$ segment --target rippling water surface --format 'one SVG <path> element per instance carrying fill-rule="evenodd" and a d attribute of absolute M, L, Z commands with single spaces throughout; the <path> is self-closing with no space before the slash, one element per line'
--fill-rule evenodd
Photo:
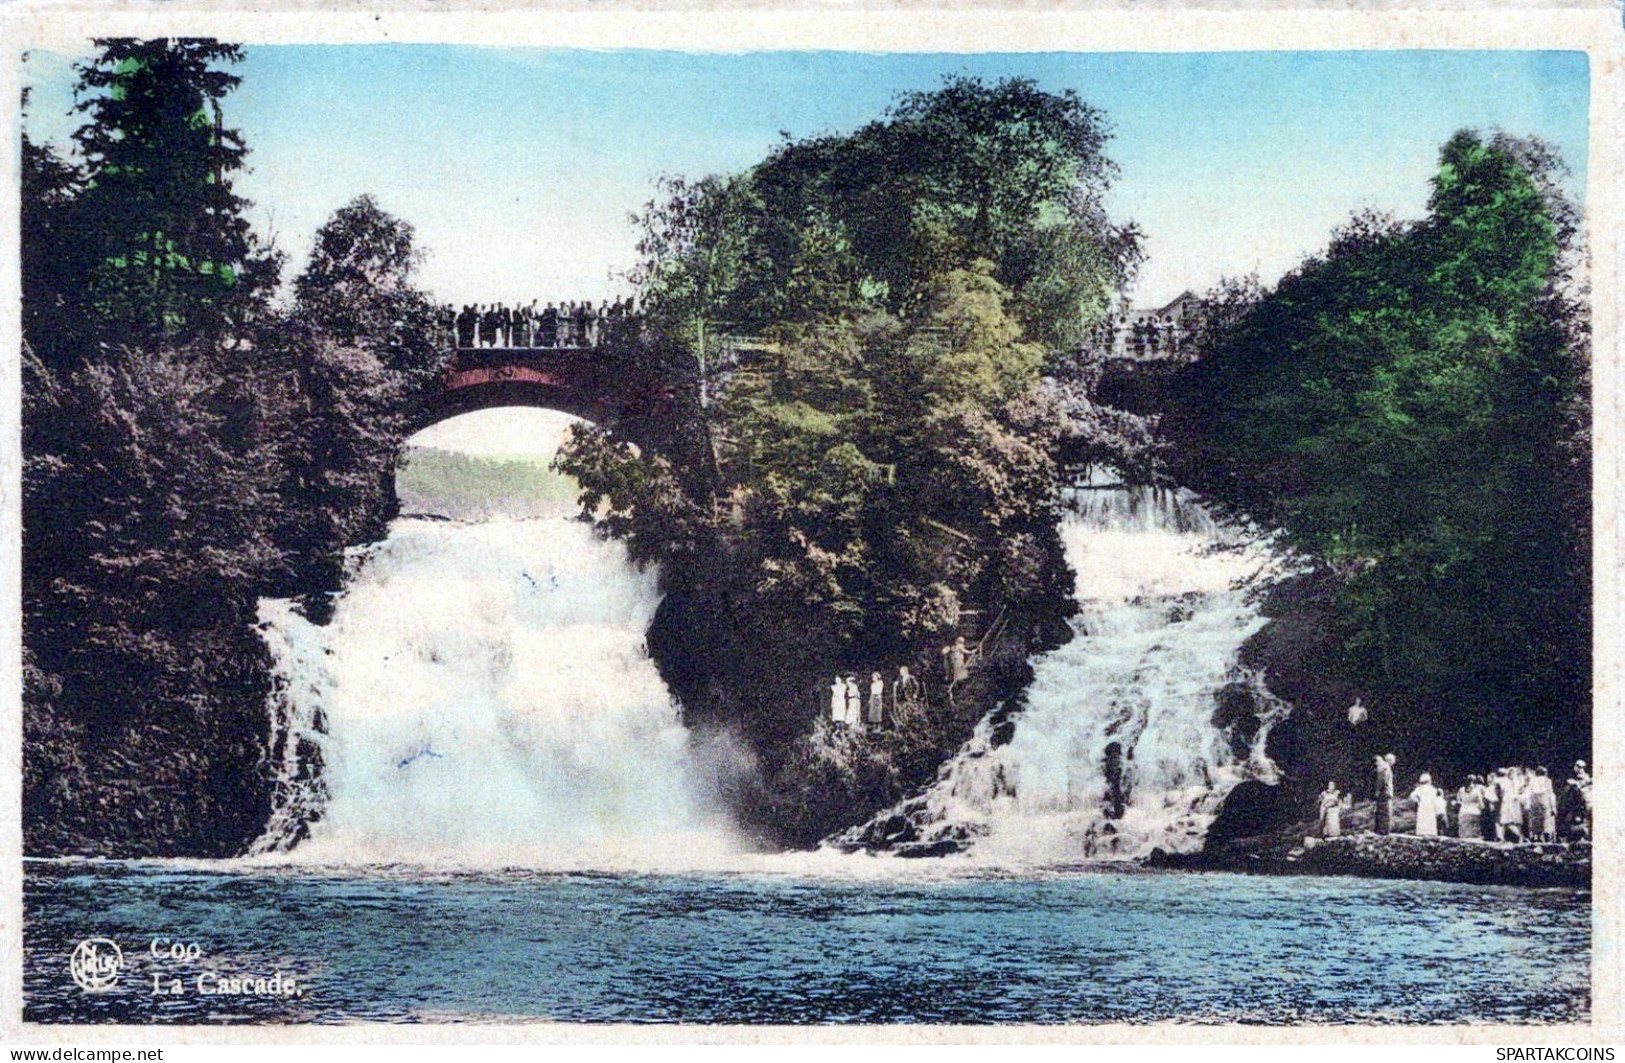
<path fill-rule="evenodd" d="M 1110 872 L 977 876 L 913 870 L 853 875 L 761 871 L 670 874 L 475 872 L 72 862 L 30 862 L 25 869 L 25 1018 L 38 1022 L 154 1022 L 531 1021 L 673 1023 L 1538 1023 L 1584 1021 L 1589 1014 L 1590 898 L 1584 893 L 1341 879 Z M 68 974 L 73 947 L 91 936 L 114 940 L 125 958 L 118 983 L 106 993 L 84 993 Z M 270 978 L 277 970 L 296 981 L 299 997 L 203 996 L 195 990 L 233 974 Z M 199 946 L 196 960 L 152 956 L 153 939 Z"/>

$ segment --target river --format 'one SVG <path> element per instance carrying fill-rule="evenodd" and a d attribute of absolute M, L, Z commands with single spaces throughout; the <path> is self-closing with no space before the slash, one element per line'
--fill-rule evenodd
<path fill-rule="evenodd" d="M 401 866 L 336 868 L 67 862 L 30 864 L 25 877 L 25 1018 L 40 1022 L 152 1022 L 531 1021 L 653 1023 L 1583 1023 L 1589 1013 L 1589 897 L 1574 892 L 1324 878 L 1278 878 L 1113 871 L 1002 875 L 879 857 L 761 857 L 744 870 L 681 873 L 488 871 L 453 872 Z M 67 973 L 74 944 L 95 935 L 117 942 L 127 965 L 112 992 L 83 993 Z M 206 970 L 205 988 L 231 973 L 292 976 L 302 996 L 200 996 L 196 977 Z M 200 947 L 193 962 L 151 956 L 153 940 Z M 179 980 L 182 994 L 153 995 L 154 973 L 164 988 Z"/>

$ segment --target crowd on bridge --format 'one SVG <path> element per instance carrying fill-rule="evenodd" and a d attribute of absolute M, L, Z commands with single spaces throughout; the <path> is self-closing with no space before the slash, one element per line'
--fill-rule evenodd
<path fill-rule="evenodd" d="M 1504 844 L 1588 841 L 1591 835 L 1592 779 L 1584 761 L 1577 761 L 1560 790 L 1545 767 L 1507 766 L 1486 774 L 1468 774 L 1453 794 L 1436 784 L 1431 773 L 1422 771 L 1408 797 L 1416 812 L 1414 834 L 1425 837 L 1446 837 Z M 1372 832 L 1379 834 L 1392 834 L 1395 818 L 1394 753 L 1374 757 Z M 1343 811 L 1351 807 L 1351 795 L 1340 792 L 1334 779 L 1321 793 L 1318 802 L 1318 832 L 1324 839 L 1341 835 Z"/>
<path fill-rule="evenodd" d="M 459 349 L 493 348 L 514 349 L 584 348 L 597 346 L 611 326 L 633 314 L 634 304 L 630 298 L 594 304 L 590 301 L 551 303 L 538 307 L 538 300 L 512 307 L 504 303 L 466 304 L 459 310 L 449 305 L 441 307 L 438 322 L 442 343 Z"/>

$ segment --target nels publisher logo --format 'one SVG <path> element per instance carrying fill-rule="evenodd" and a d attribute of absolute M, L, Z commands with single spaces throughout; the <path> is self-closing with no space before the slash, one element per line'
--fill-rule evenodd
<path fill-rule="evenodd" d="M 70 957 L 69 970 L 74 981 L 84 992 L 104 992 L 115 987 L 124 963 L 122 952 L 116 942 L 105 938 L 92 938 L 79 941 Z"/>

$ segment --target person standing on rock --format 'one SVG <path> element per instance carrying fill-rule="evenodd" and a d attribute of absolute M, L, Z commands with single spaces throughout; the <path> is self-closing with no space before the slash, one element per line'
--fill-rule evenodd
<path fill-rule="evenodd" d="M 1437 837 L 1439 833 L 1438 825 L 1444 802 L 1443 794 L 1433 785 L 1430 773 L 1423 773 L 1419 776 L 1418 783 L 1409 796 L 1417 805 L 1415 832 L 1417 836 Z"/>
<path fill-rule="evenodd" d="M 1511 768 L 1501 768 L 1497 774 L 1496 785 L 1499 807 L 1497 837 L 1498 841 L 1518 843 L 1522 841 L 1522 831 L 1523 808 L 1518 783 Z"/>
<path fill-rule="evenodd" d="M 1471 774 L 1457 793 L 1458 808 L 1457 837 L 1463 840 L 1481 840 L 1484 791 L 1481 777 Z"/>
<path fill-rule="evenodd" d="M 830 688 L 830 718 L 833 725 L 844 727 L 846 702 L 844 682 L 840 676 L 836 674 Z"/>
<path fill-rule="evenodd" d="M 894 722 L 905 704 L 911 704 L 919 700 L 920 694 L 919 680 L 912 676 L 908 665 L 899 666 L 897 679 L 892 684 L 893 716 Z"/>
<path fill-rule="evenodd" d="M 1376 775 L 1373 828 L 1376 834 L 1383 835 L 1391 833 L 1392 825 L 1392 804 L 1395 792 L 1394 788 L 1393 767 L 1396 759 L 1393 753 L 1375 757 L 1375 769 Z"/>
<path fill-rule="evenodd" d="M 1357 727 L 1367 719 L 1369 714 L 1360 697 L 1357 696 L 1355 700 L 1349 707 L 1347 711 L 1348 722 L 1351 727 Z"/>
<path fill-rule="evenodd" d="M 876 671 L 872 673 L 867 704 L 868 717 L 867 721 L 870 726 L 879 727 L 884 721 L 885 683 L 880 672 Z"/>
<path fill-rule="evenodd" d="M 845 680 L 845 693 L 846 697 L 845 720 L 848 728 L 855 731 L 861 730 L 863 725 L 861 707 L 861 696 L 855 675 L 849 675 Z"/>
<path fill-rule="evenodd" d="M 1326 787 L 1319 796 L 1319 831 L 1322 838 L 1329 839 L 1339 837 L 1342 796 L 1339 792 L 1335 781 L 1329 781 Z"/>
<path fill-rule="evenodd" d="M 952 700 L 954 688 L 968 677 L 968 666 L 969 652 L 963 635 L 957 637 L 953 643 L 943 648 L 942 653 L 945 659 L 945 669 L 948 680 L 948 698 Z"/>
<path fill-rule="evenodd" d="M 1557 807 L 1556 794 L 1546 767 L 1539 765 L 1530 781 L 1530 803 L 1531 839 L 1543 842 L 1555 842 L 1557 831 Z"/>
<path fill-rule="evenodd" d="M 1499 792 L 1497 788 L 1497 776 L 1493 773 L 1480 779 L 1482 808 L 1481 815 L 1481 836 L 1484 841 L 1492 842 L 1498 840 L 1499 826 Z"/>
<path fill-rule="evenodd" d="M 1571 776 L 1566 782 L 1562 792 L 1560 804 L 1560 825 L 1565 839 L 1590 838 L 1591 794 L 1591 777 L 1583 760 L 1575 763 Z"/>

